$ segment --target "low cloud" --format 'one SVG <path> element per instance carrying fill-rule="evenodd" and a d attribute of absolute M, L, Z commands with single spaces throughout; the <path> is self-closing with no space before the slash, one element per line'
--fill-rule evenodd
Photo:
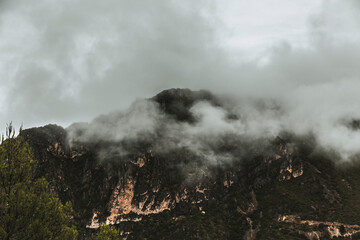
<path fill-rule="evenodd" d="M 288 41 L 269 42 L 258 58 L 245 61 L 234 61 L 239 53 L 223 45 L 223 25 L 215 10 L 217 2 L 201 1 L 125 1 L 105 0 L 50 1 L 40 0 L 30 6 L 26 0 L 8 0 L 1 2 L 0 19 L 0 72 L 2 77 L 0 81 L 1 121 L 3 125 L 12 120 L 18 126 L 23 120 L 25 127 L 54 122 L 65 124 L 80 121 L 87 121 L 97 115 L 112 112 L 96 119 L 89 124 L 77 125 L 78 140 L 111 139 L 118 142 L 142 138 L 143 143 L 152 138 L 158 139 L 159 143 L 190 148 L 214 160 L 212 149 L 230 136 L 237 141 L 243 141 L 244 137 L 257 139 L 277 135 L 284 130 L 298 134 L 313 133 L 321 146 L 337 150 L 345 160 L 359 151 L 360 131 L 348 127 L 347 121 L 360 118 L 360 78 L 360 45 L 360 6 L 356 0 L 342 1 L 320 1 L 320 8 L 308 19 L 308 32 L 302 38 L 308 41 L 300 46 Z M 119 113 L 117 109 L 125 109 L 134 99 L 150 97 L 160 91 L 172 87 L 209 90 L 222 98 L 222 107 L 202 101 L 192 107 L 191 111 L 197 120 L 196 124 L 181 123 L 165 114 L 156 104 L 140 100 L 127 110 Z M 222 161 L 227 161 L 228 155 L 224 154 Z M 211 143 L 211 136 L 217 141 Z M 262 29 L 250 29 L 255 32 Z"/>
<path fill-rule="evenodd" d="M 268 130 L 269 126 L 262 124 L 262 117 L 268 115 L 268 106 L 254 103 L 258 108 L 250 111 L 235 108 L 229 99 L 207 95 L 208 99 L 202 98 L 192 98 L 192 96 L 204 96 L 198 93 L 187 90 L 170 90 L 172 97 L 180 98 L 183 93 L 192 101 L 180 100 L 174 102 L 180 104 L 185 101 L 188 105 L 186 109 L 178 105 L 178 111 L 167 112 L 166 108 L 154 99 L 140 100 L 135 101 L 126 111 L 113 113 L 100 116 L 89 123 L 73 124 L 67 129 L 70 143 L 82 143 L 96 146 L 98 156 L 101 161 L 123 161 L 147 149 L 152 149 L 155 154 L 166 155 L 180 151 L 182 155 L 186 152 L 196 158 L 201 167 L 222 166 L 247 157 L 255 146 L 259 148 L 258 144 L 268 142 L 277 136 L 275 132 Z M 189 111 L 188 117 L 179 119 L 177 115 L 183 114 L 185 110 Z"/>

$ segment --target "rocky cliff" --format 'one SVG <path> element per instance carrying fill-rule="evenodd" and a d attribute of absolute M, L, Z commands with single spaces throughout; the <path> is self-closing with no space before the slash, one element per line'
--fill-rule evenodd
<path fill-rule="evenodd" d="M 186 147 L 180 146 L 167 151 L 161 151 L 147 140 L 135 143 L 131 141 L 121 142 L 100 140 L 88 141 L 69 141 L 69 130 L 55 125 L 48 125 L 43 127 L 28 129 L 22 132 L 23 137 L 30 143 L 36 157 L 40 162 L 37 175 L 43 176 L 48 180 L 53 191 L 57 192 L 62 201 L 71 201 L 74 209 L 74 221 L 81 233 L 81 239 L 85 239 L 103 223 L 115 225 L 119 230 L 119 234 L 126 239 L 316 239 L 359 239 L 360 234 L 360 184 L 359 166 L 356 162 L 350 163 L 335 162 L 335 153 L 319 148 L 312 136 L 297 136 L 287 133 L 277 137 L 260 141 L 234 141 L 223 145 L 221 151 L 231 151 L 232 155 L 231 161 L 204 164 L 203 160 Z M 210 93 L 205 91 L 195 92 L 175 89 L 163 92 L 148 101 L 155 101 L 163 113 L 176 121 L 192 124 L 197 121 L 197 116 L 188 110 L 197 102 L 206 101 L 213 106 L 221 106 L 221 102 Z M 125 144 L 127 151 L 121 158 L 115 155 L 105 160 L 99 157 L 99 152 L 108 151 L 119 148 L 124 149 Z M 230 120 L 240 117 L 229 112 L 226 116 Z M 238 153 L 237 149 L 241 149 L 241 157 L 236 157 Z"/>

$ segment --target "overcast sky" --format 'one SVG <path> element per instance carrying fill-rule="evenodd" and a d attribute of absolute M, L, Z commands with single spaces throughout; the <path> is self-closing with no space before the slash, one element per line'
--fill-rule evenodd
<path fill-rule="evenodd" d="M 253 98 L 274 99 L 284 104 L 290 111 L 288 119 L 299 129 L 323 123 L 322 119 L 331 119 L 328 125 L 343 117 L 360 117 L 360 66 L 360 5 L 357 0 L 299 0 L 295 1 L 283 0 L 219 0 L 215 1 L 125 0 L 1 0 L 0 5 L 0 124 L 4 129 L 7 122 L 13 121 L 17 127 L 23 122 L 26 128 L 51 123 L 59 124 L 65 127 L 76 121 L 91 121 L 95 116 L 128 107 L 136 98 L 151 97 L 165 88 L 184 87 L 194 89 L 207 89 L 217 93 Z M 296 124 L 300 119 L 309 125 Z"/>

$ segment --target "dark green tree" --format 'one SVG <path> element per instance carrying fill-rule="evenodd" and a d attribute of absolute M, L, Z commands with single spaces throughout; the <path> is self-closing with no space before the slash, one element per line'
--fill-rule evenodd
<path fill-rule="evenodd" d="M 0 239 L 9 240 L 28 240 L 70 239 L 76 239 L 78 233 L 74 227 L 69 227 L 69 223 L 72 209 L 69 203 L 63 205 L 60 201 L 55 193 L 50 192 L 47 181 L 44 178 L 34 179 L 34 173 L 36 169 L 37 163 L 29 146 L 20 136 L 15 137 L 15 131 L 10 123 L 6 130 L 6 137 L 2 136 L 0 144 Z"/>
<path fill-rule="evenodd" d="M 93 240 L 117 240 L 121 239 L 119 235 L 119 233 L 116 229 L 116 228 L 110 225 L 108 225 L 102 224 L 98 232 L 95 235 L 93 234 L 90 239 Z"/>

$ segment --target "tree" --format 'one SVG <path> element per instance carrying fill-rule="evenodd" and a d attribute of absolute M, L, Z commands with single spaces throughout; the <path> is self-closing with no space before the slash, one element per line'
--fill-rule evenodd
<path fill-rule="evenodd" d="M 117 240 L 121 239 L 118 232 L 115 227 L 108 225 L 103 224 L 100 228 L 98 233 L 94 235 L 91 236 L 91 240 Z"/>
<path fill-rule="evenodd" d="M 0 239 L 9 240 L 28 240 L 69 239 L 76 239 L 78 234 L 75 228 L 68 226 L 70 221 L 72 208 L 70 203 L 62 204 L 55 193 L 50 192 L 47 181 L 44 178 L 34 179 L 34 174 L 37 164 L 30 147 L 20 136 L 15 137 L 15 131 L 10 123 L 6 130 L 6 137 L 2 136 L 0 144 Z"/>

